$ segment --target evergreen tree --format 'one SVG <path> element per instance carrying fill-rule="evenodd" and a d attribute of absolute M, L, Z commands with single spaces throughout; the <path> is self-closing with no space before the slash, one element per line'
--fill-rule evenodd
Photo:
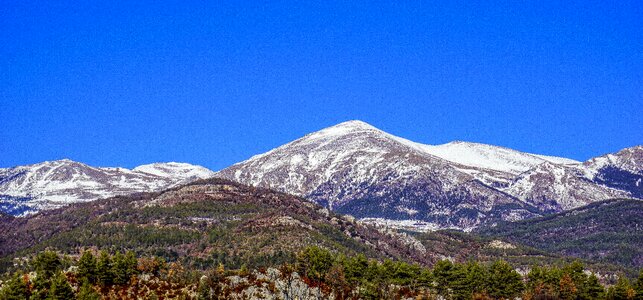
<path fill-rule="evenodd" d="M 595 274 L 591 274 L 588 278 L 586 284 L 586 286 L 583 292 L 580 297 L 582 299 L 598 299 L 603 297 L 605 292 L 604 288 L 600 283 L 597 276 Z"/>
<path fill-rule="evenodd" d="M 30 299 L 35 300 L 47 299 L 49 297 L 49 293 L 51 285 L 51 278 L 46 278 L 42 276 L 37 275 L 33 280 L 32 289 L 32 294 Z"/>
<path fill-rule="evenodd" d="M 74 294 L 72 288 L 67 280 L 66 276 L 60 271 L 56 276 L 52 278 L 52 281 L 48 299 L 55 300 L 66 300 L 74 298 Z"/>
<path fill-rule="evenodd" d="M 93 254 L 89 251 L 84 251 L 80 258 L 78 262 L 78 279 L 88 279 L 89 283 L 93 284 L 97 282 L 97 275 L 96 277 L 97 269 L 97 264 L 96 259 Z"/>
<path fill-rule="evenodd" d="M 632 288 L 628 279 L 624 276 L 620 276 L 617 282 L 614 286 L 609 289 L 608 295 L 607 299 L 620 300 L 629 300 L 634 299 L 635 293 L 634 289 Z"/>
<path fill-rule="evenodd" d="M 87 279 L 84 279 L 79 289 L 77 297 L 78 300 L 98 300 L 101 298 L 99 294 L 95 291 L 93 287 Z"/>
<path fill-rule="evenodd" d="M 465 265 L 459 264 L 455 264 L 450 274 L 450 278 L 448 284 L 451 290 L 451 295 L 452 299 L 458 300 L 471 299 L 473 292 L 471 284 L 468 279 L 468 274 L 467 269 Z"/>
<path fill-rule="evenodd" d="M 522 278 L 519 273 L 514 270 L 509 264 L 504 261 L 500 260 L 492 264 L 489 270 L 488 293 L 491 296 L 497 299 L 512 299 L 521 293 L 524 288 Z"/>
<path fill-rule="evenodd" d="M 418 277 L 417 282 L 418 280 L 418 285 L 423 288 L 433 288 L 433 282 L 434 280 L 433 275 L 429 269 L 422 269 Z"/>
<path fill-rule="evenodd" d="M 476 262 L 469 262 L 466 267 L 467 273 L 467 282 L 469 286 L 469 290 L 474 294 L 485 294 L 487 290 L 487 285 L 488 285 L 487 281 L 488 275 L 487 270 L 483 266 Z"/>
<path fill-rule="evenodd" d="M 298 263 L 301 271 L 308 277 L 314 280 L 321 281 L 324 277 L 324 276 L 330 269 L 332 265 L 333 261 L 332 255 L 329 251 L 316 246 L 308 247 L 301 252 L 298 258 Z"/>
<path fill-rule="evenodd" d="M 113 283 L 117 285 L 123 285 L 128 283 L 130 278 L 128 272 L 128 267 L 126 263 L 125 258 L 120 252 L 116 252 L 116 253 L 112 258 L 112 265 Z"/>
<path fill-rule="evenodd" d="M 350 283 L 356 284 L 364 275 L 366 273 L 369 266 L 369 260 L 361 253 L 353 257 L 347 258 L 342 261 L 344 267 L 346 278 Z"/>
<path fill-rule="evenodd" d="M 5 283 L 3 287 L 0 291 L 0 299 L 5 300 L 17 300 L 28 299 L 30 295 L 29 294 L 29 288 L 27 280 L 19 273 L 15 273 L 9 281 Z"/>
<path fill-rule="evenodd" d="M 449 292 L 451 284 L 453 281 L 453 273 L 455 268 L 452 262 L 448 260 L 439 260 L 435 265 L 433 271 L 433 275 L 436 285 L 435 287 L 437 292 L 441 295 L 445 297 L 449 297 Z"/>
<path fill-rule="evenodd" d="M 105 286 L 109 286 L 113 283 L 112 262 L 109 254 L 105 251 L 101 251 L 100 256 L 97 262 L 97 266 L 96 271 L 97 278 L 101 285 Z"/>
<path fill-rule="evenodd" d="M 62 263 L 59 256 L 53 251 L 45 250 L 47 251 L 40 252 L 31 262 L 38 275 L 43 277 L 45 279 L 49 279 L 60 271 L 62 267 Z"/>
<path fill-rule="evenodd" d="M 124 260 L 124 265 L 126 269 L 128 277 L 130 278 L 133 276 L 138 274 L 138 261 L 134 252 L 130 250 L 126 254 Z"/>
<path fill-rule="evenodd" d="M 568 300 L 575 299 L 577 295 L 578 291 L 578 289 L 574 282 L 569 274 L 565 273 L 561 279 L 560 281 L 559 290 L 559 298 L 564 300 Z"/>

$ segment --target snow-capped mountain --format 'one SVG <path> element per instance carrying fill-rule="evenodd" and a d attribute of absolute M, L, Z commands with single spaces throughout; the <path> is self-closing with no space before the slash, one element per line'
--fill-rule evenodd
<path fill-rule="evenodd" d="M 15 215 L 19 215 L 45 209 L 55 208 L 71 203 L 89 201 L 102 198 L 138 192 L 148 192 L 160 190 L 201 178 L 207 178 L 212 176 L 213 172 L 200 166 L 181 163 L 159 163 L 141 166 L 131 170 L 123 168 L 104 168 L 94 167 L 66 159 L 54 161 L 50 161 L 31 165 L 0 169 L 0 211 Z"/>
<path fill-rule="evenodd" d="M 601 184 L 617 189 L 627 191 L 634 197 L 643 199 L 643 146 L 638 146 L 627 148 L 615 153 L 602 156 L 591 159 L 583 164 L 586 170 L 586 177 Z"/>
<path fill-rule="evenodd" d="M 305 197 L 337 211 L 375 222 L 400 222 L 408 225 L 410 219 L 425 228 L 453 228 L 470 229 L 485 223 L 491 223 L 500 220 L 516 220 L 581 206 L 592 202 L 614 197 L 637 197 L 635 192 L 621 189 L 593 180 L 602 172 L 592 170 L 598 163 L 582 163 L 570 159 L 532 154 L 490 145 L 464 142 L 454 142 L 442 145 L 423 145 L 389 134 L 361 121 L 349 121 L 312 133 L 292 142 L 218 172 L 218 176 L 257 186 L 268 187 Z M 640 170 L 641 163 L 628 157 L 617 163 L 620 169 Z M 612 156 L 610 166 L 616 161 Z M 594 168 L 605 169 L 604 165 Z"/>

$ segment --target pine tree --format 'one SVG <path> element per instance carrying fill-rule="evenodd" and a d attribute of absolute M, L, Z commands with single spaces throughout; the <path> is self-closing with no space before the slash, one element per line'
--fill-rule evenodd
<path fill-rule="evenodd" d="M 96 275 L 97 271 L 97 264 L 96 259 L 93 254 L 89 251 L 84 251 L 80 258 L 78 262 L 78 279 L 86 279 L 92 284 L 96 283 L 97 281 Z"/>
<path fill-rule="evenodd" d="M 433 275 L 429 269 L 423 269 L 418 276 L 417 280 L 420 287 L 425 288 L 433 288 Z"/>
<path fill-rule="evenodd" d="M 113 283 L 117 285 L 123 285 L 128 283 L 130 278 L 128 272 L 128 267 L 126 263 L 125 258 L 120 252 L 116 252 L 116 253 L 112 258 L 112 265 Z"/>
<path fill-rule="evenodd" d="M 450 286 L 453 281 L 454 266 L 452 262 L 448 260 L 439 260 L 435 265 L 433 270 L 433 274 L 435 281 L 436 285 L 435 287 L 437 292 L 441 295 L 448 298 L 449 297 L 448 293 Z"/>
<path fill-rule="evenodd" d="M 109 254 L 105 251 L 101 251 L 100 256 L 97 262 L 97 269 L 96 267 L 97 273 L 96 271 L 97 278 L 101 285 L 105 286 L 109 286 L 113 283 L 112 262 Z"/>
<path fill-rule="evenodd" d="M 469 285 L 469 288 L 473 294 L 480 294 L 478 295 L 486 294 L 487 288 L 488 283 L 487 282 L 488 274 L 486 270 L 483 266 L 476 262 L 469 262 L 466 267 L 467 273 L 467 281 Z"/>
<path fill-rule="evenodd" d="M 77 297 L 78 300 L 98 300 L 101 298 L 99 294 L 95 291 L 93 287 L 87 279 L 84 279 L 82 283 L 80 288 L 79 289 Z"/>
<path fill-rule="evenodd" d="M 3 287 L 0 291 L 0 299 L 7 300 L 17 300 L 28 299 L 30 295 L 29 294 L 29 289 L 28 284 L 24 277 L 20 273 L 15 273 L 11 279 L 6 283 L 5 283 Z"/>
<path fill-rule="evenodd" d="M 609 289 L 608 295 L 607 299 L 620 300 L 629 300 L 634 299 L 635 293 L 634 289 L 632 288 L 628 279 L 624 276 L 620 276 L 616 284 Z"/>
<path fill-rule="evenodd" d="M 62 269 L 62 263 L 59 257 L 56 253 L 52 251 L 46 250 L 47 251 L 40 252 L 31 262 L 38 275 L 43 277 L 45 279 L 49 279 Z"/>
<path fill-rule="evenodd" d="M 497 299 L 512 299 L 521 293 L 524 288 L 520 274 L 515 271 L 509 264 L 501 260 L 492 263 L 489 272 L 488 291 L 489 295 Z"/>
<path fill-rule="evenodd" d="M 333 261 L 331 253 L 329 251 L 316 246 L 308 247 L 301 252 L 298 257 L 298 263 L 299 267 L 303 274 L 304 274 L 311 279 L 318 281 L 321 281 L 326 273 L 329 271 Z"/>
<path fill-rule="evenodd" d="M 564 274 L 560 281 L 559 290 L 559 298 L 564 300 L 568 300 L 575 299 L 577 295 L 578 289 L 573 280 L 572 279 L 571 275 L 567 274 Z"/>
<path fill-rule="evenodd" d="M 344 269 L 346 277 L 348 281 L 354 284 L 361 280 L 361 279 L 367 271 L 369 264 L 368 259 L 361 253 L 353 257 L 342 260 L 342 264 L 344 265 Z"/>
<path fill-rule="evenodd" d="M 128 278 L 130 278 L 135 275 L 138 274 L 138 261 L 134 252 L 130 250 L 126 254 L 124 260 L 124 265 L 126 269 Z"/>
<path fill-rule="evenodd" d="M 60 272 L 54 277 L 53 277 L 48 299 L 55 300 L 66 300 L 74 298 L 74 294 L 72 288 L 66 278 L 64 273 Z"/>
<path fill-rule="evenodd" d="M 46 278 L 43 276 L 38 276 L 38 275 L 33 279 L 32 290 L 32 294 L 30 299 L 46 299 L 49 297 L 49 293 L 51 286 L 51 278 Z"/>
<path fill-rule="evenodd" d="M 448 284 L 451 290 L 452 299 L 459 300 L 470 299 L 473 293 L 473 291 L 469 281 L 468 282 L 467 270 L 465 266 L 461 264 L 455 264 L 453 269 L 450 275 L 449 283 Z"/>
<path fill-rule="evenodd" d="M 600 283 L 597 276 L 595 274 L 591 274 L 588 278 L 586 282 L 586 288 L 585 286 L 584 292 L 581 296 L 582 299 L 597 299 L 602 298 L 605 292 L 604 288 Z"/>

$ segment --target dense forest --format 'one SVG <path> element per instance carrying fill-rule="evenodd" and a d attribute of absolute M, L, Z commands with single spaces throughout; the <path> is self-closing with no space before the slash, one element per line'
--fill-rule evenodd
<path fill-rule="evenodd" d="M 345 256 L 314 245 L 296 253 L 294 263 L 276 264 L 270 267 L 248 268 L 245 264 L 238 268 L 230 268 L 221 262 L 203 269 L 189 269 L 176 262 L 169 263 L 158 257 L 137 257 L 133 251 L 112 253 L 88 249 L 75 256 L 63 255 L 47 249 L 28 259 L 16 260 L 16 270 L 1 281 L 0 299 L 236 299 L 257 298 L 280 299 L 439 299 L 564 299 L 643 299 L 643 269 L 637 278 L 631 279 L 621 276 L 614 284 L 604 285 L 598 275 L 586 271 L 582 263 L 578 261 L 560 266 L 543 267 L 535 266 L 526 274 L 520 274 L 509 263 L 499 260 L 491 263 L 438 261 L 431 269 L 400 261 L 368 259 L 365 255 Z"/>

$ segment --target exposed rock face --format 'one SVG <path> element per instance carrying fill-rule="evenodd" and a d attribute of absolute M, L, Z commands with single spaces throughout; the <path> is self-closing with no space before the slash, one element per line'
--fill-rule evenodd
<path fill-rule="evenodd" d="M 468 230 L 484 224 L 504 220 L 518 220 L 577 207 L 598 201 L 616 197 L 641 197 L 641 146 L 627 149 L 615 155 L 584 164 L 570 159 L 525 153 L 506 148 L 466 142 L 454 142 L 442 145 L 424 145 L 391 135 L 361 121 L 350 121 L 312 133 L 292 142 L 218 172 L 217 176 L 257 186 L 267 187 L 305 197 L 339 212 L 351 214 L 359 218 L 423 221 L 427 228 L 456 228 Z"/>

